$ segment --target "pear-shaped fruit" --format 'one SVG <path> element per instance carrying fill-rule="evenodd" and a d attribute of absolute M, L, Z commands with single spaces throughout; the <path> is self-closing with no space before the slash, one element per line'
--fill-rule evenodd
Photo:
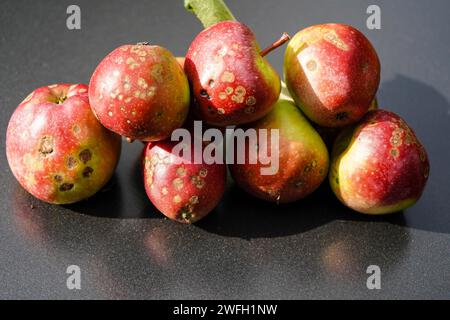
<path fill-rule="evenodd" d="M 261 129 L 278 129 L 279 135 L 278 148 L 279 152 L 278 171 L 271 175 L 262 175 L 261 169 L 268 166 L 259 162 L 255 164 L 235 164 L 229 166 L 232 175 L 236 183 L 246 191 L 259 198 L 270 201 L 283 203 L 292 202 L 305 197 L 317 189 L 327 175 L 329 162 L 328 150 L 321 138 L 301 112 L 291 101 L 280 99 L 275 105 L 273 110 L 266 116 L 258 121 L 246 126 L 246 128 L 254 128 L 259 133 Z M 256 144 L 259 159 L 264 159 L 265 152 L 261 148 L 263 136 L 259 135 Z M 267 138 L 268 154 L 273 160 L 275 147 L 270 142 L 272 133 L 268 131 Z M 247 144 L 245 150 L 254 150 L 250 144 L 249 140 L 245 140 Z"/>
<path fill-rule="evenodd" d="M 242 23 L 235 21 L 224 21 L 213 25 L 200 33 L 191 44 L 187 53 L 184 67 L 190 83 L 193 95 L 196 101 L 196 113 L 209 124 L 220 126 L 235 125 L 248 123 L 259 119 L 268 113 L 278 98 L 280 91 L 280 79 L 277 73 L 263 56 L 267 51 L 262 53 L 251 30 Z M 285 35 L 286 41 L 289 36 Z"/>
<path fill-rule="evenodd" d="M 361 32 L 350 26 L 339 24 L 324 24 L 309 27 L 297 33 L 289 43 L 285 54 L 284 67 L 285 81 L 290 92 L 296 103 L 312 121 L 321 126 L 328 127 L 340 127 L 354 123 L 361 119 L 369 108 L 374 98 L 380 82 L 380 63 L 376 52 L 369 41 Z"/>
<path fill-rule="evenodd" d="M 329 179 L 333 191 L 343 204 L 359 212 L 369 214 L 385 214 L 400 211 L 413 205 L 420 197 L 426 184 L 429 173 L 429 163 L 426 151 L 415 135 L 411 128 L 398 116 L 391 112 L 380 110 L 375 110 L 368 113 L 359 124 L 345 129 L 338 137 L 333 148 Z"/>

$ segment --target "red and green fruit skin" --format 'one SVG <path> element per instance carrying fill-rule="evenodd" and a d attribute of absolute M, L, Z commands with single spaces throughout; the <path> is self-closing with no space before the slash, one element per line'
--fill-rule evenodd
<path fill-rule="evenodd" d="M 413 205 L 420 197 L 425 187 L 429 174 L 429 160 L 425 149 L 406 122 L 394 113 L 383 110 L 375 110 L 369 112 L 357 125 L 347 128 L 338 136 L 333 149 L 329 180 L 333 191 L 343 204 L 361 213 L 370 214 L 387 214 L 403 210 Z"/>
<path fill-rule="evenodd" d="M 306 116 L 317 124 L 324 127 L 340 127 L 354 123 L 361 119 L 368 110 L 374 98 L 380 82 L 380 63 L 376 52 L 367 38 L 360 32 L 353 27 L 341 24 L 324 24 L 309 27 L 297 33 L 288 44 L 285 55 L 284 66 L 285 81 L 290 92 L 297 105 L 301 107 Z"/>
<path fill-rule="evenodd" d="M 196 164 L 192 161 L 186 161 L 184 164 L 179 162 L 180 158 L 172 152 L 173 149 L 177 142 L 166 140 L 158 142 L 151 142 L 146 145 L 143 154 L 142 164 L 145 189 L 148 196 L 153 205 L 167 217 L 172 220 L 187 224 L 194 223 L 203 218 L 215 208 L 219 202 L 224 192 L 226 183 L 226 164 Z M 192 156 L 194 151 L 192 147 Z"/>
<path fill-rule="evenodd" d="M 124 45 L 114 50 L 99 63 L 90 80 L 89 91 L 90 103 L 95 115 L 106 128 L 132 140 L 154 141 L 164 139 L 170 136 L 172 131 L 182 126 L 188 112 L 190 100 L 189 84 L 186 76 L 181 66 L 169 51 L 162 47 L 144 44 Z"/>
<path fill-rule="evenodd" d="M 328 149 L 331 150 L 333 146 L 334 142 L 341 131 L 345 130 L 345 126 L 344 128 L 337 127 L 333 128 L 327 127 L 323 127 L 313 123 L 312 124 L 315 129 L 319 134 L 327 146 Z M 372 102 L 370 107 L 368 111 L 374 110 L 378 109 L 378 102 L 376 97 Z"/>
<path fill-rule="evenodd" d="M 268 113 L 278 98 L 280 91 L 280 78 L 274 69 L 260 54 L 260 50 L 254 35 L 250 29 L 242 23 L 234 21 L 224 21 L 216 24 L 202 31 L 194 40 L 190 46 L 186 56 L 184 67 L 190 83 L 196 102 L 196 113 L 209 124 L 221 127 L 248 123 L 259 119 Z"/>
<path fill-rule="evenodd" d="M 107 183 L 113 174 L 120 157 L 121 145 L 121 140 L 120 136 L 104 128 L 95 117 L 91 110 L 88 97 L 88 86 L 81 84 L 58 84 L 39 88 L 32 92 L 15 110 L 9 122 L 6 140 L 6 152 L 9 165 L 15 177 L 23 187 L 34 196 L 46 202 L 56 204 L 69 204 L 85 199 L 93 195 Z"/>
<path fill-rule="evenodd" d="M 303 198 L 315 191 L 327 176 L 329 161 L 329 157 L 327 149 L 321 138 L 298 108 L 290 101 L 280 99 L 269 114 L 263 118 L 246 126 L 245 129 L 252 128 L 257 130 L 264 129 L 279 129 L 279 171 L 272 175 L 261 175 L 261 169 L 269 166 L 265 164 L 251 164 L 247 161 L 243 164 L 234 163 L 229 165 L 230 172 L 235 182 L 245 191 L 256 197 L 270 202 L 283 203 L 289 203 Z M 271 130 L 267 135 L 268 157 L 277 156 L 271 152 Z M 261 148 L 258 148 L 258 159 L 266 161 L 265 152 L 261 152 Z M 245 147 L 247 160 L 251 149 L 248 138 Z M 257 146 L 262 144 L 258 135 Z M 238 150 L 234 149 L 236 155 Z"/>

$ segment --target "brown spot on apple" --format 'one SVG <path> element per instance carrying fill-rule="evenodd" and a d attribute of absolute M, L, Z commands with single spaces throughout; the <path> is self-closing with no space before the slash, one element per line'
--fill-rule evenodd
<path fill-rule="evenodd" d="M 44 157 L 50 154 L 54 151 L 53 148 L 54 143 L 53 138 L 54 137 L 48 136 L 43 136 L 40 141 L 39 146 L 39 153 Z"/>
<path fill-rule="evenodd" d="M 60 185 L 59 189 L 62 193 L 63 192 L 69 191 L 73 189 L 74 185 L 73 183 L 64 183 Z"/>
<path fill-rule="evenodd" d="M 207 176 L 208 172 L 209 171 L 205 168 L 202 168 L 199 172 L 199 176 L 203 178 L 205 178 Z"/>
<path fill-rule="evenodd" d="M 231 83 L 235 81 L 235 77 L 233 73 L 228 71 L 224 71 L 221 77 L 221 81 L 224 82 L 226 82 Z"/>
<path fill-rule="evenodd" d="M 307 69 L 311 71 L 315 71 L 317 67 L 317 63 L 313 60 L 310 60 L 306 65 Z"/>
<path fill-rule="evenodd" d="M 181 201 L 181 197 L 179 195 L 175 195 L 173 199 L 174 203 L 180 203 Z"/>
<path fill-rule="evenodd" d="M 92 159 L 92 154 L 90 150 L 88 149 L 83 149 L 79 154 L 79 159 L 85 164 Z"/>
<path fill-rule="evenodd" d="M 77 161 L 74 157 L 70 156 L 67 159 L 67 167 L 68 169 L 72 169 L 76 167 L 77 163 Z"/>
<path fill-rule="evenodd" d="M 173 185 L 176 190 L 181 190 L 183 187 L 183 180 L 180 178 L 175 178 L 172 182 Z"/>
<path fill-rule="evenodd" d="M 94 168 L 92 168 L 88 166 L 89 167 L 86 167 L 84 168 L 82 173 L 83 177 L 87 178 L 91 176 L 94 170 L 92 169 Z"/>

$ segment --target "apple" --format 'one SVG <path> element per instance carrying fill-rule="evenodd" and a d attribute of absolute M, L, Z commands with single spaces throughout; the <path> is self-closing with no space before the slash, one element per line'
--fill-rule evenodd
<path fill-rule="evenodd" d="M 55 204 L 64 204 L 73 203 L 87 198 L 93 195 L 103 187 L 111 177 L 119 160 L 121 148 L 121 137 L 103 127 L 95 117 L 91 110 L 88 97 L 88 87 L 83 84 L 55 84 L 37 89 L 27 96 L 14 112 L 9 122 L 6 140 L 6 152 L 9 165 L 18 182 L 32 195 L 44 201 Z"/>
<path fill-rule="evenodd" d="M 102 124 L 107 128 L 125 137 L 129 140 L 156 141 L 164 139 L 170 136 L 173 130 L 181 127 L 187 116 L 190 102 L 190 92 L 187 78 L 176 58 L 166 48 L 146 43 L 140 43 L 136 45 L 124 45 L 116 49 L 101 61 L 95 70 L 91 78 L 89 88 L 89 96 L 93 112 Z"/>

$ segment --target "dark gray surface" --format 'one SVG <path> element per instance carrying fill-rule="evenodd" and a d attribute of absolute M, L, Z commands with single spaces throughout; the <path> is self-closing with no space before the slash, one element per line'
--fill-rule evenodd
<path fill-rule="evenodd" d="M 326 186 L 307 199 L 288 206 L 271 205 L 248 197 L 231 183 L 221 205 L 208 217 L 195 226 L 185 226 L 166 220 L 151 206 L 144 192 L 139 175 L 138 157 L 142 146 L 138 143 L 124 145 L 121 161 L 114 179 L 107 190 L 80 204 L 61 207 L 48 205 L 32 198 L 16 182 L 7 166 L 4 141 L 7 123 L 15 107 L 29 92 L 40 86 L 59 82 L 86 83 L 96 65 L 107 53 L 120 44 L 147 41 L 165 46 L 176 55 L 183 55 L 192 39 L 202 28 L 194 17 L 184 11 L 181 1 L 77 1 L 82 10 L 82 31 L 70 31 L 65 28 L 66 8 L 72 1 L 4 1 L 0 2 L 0 106 L 1 138 L 0 169 L 0 298 L 284 298 L 450 298 L 450 203 L 449 199 L 450 163 L 450 94 L 449 64 L 450 53 L 449 1 L 317 1 L 227 1 L 237 17 L 254 30 L 262 47 L 286 31 L 292 34 L 311 24 L 336 21 L 354 25 L 368 36 L 378 51 L 382 64 L 382 81 L 379 96 L 381 106 L 397 112 L 412 126 L 428 150 L 431 163 L 431 175 L 426 191 L 418 204 L 402 214 L 381 218 L 369 218 L 356 214 L 340 205 Z M 366 8 L 373 2 L 382 7 L 382 31 L 370 31 L 365 28 Z M 366 267 L 372 264 L 380 265 L 382 272 L 382 290 L 372 292 L 366 288 Z M 80 265 L 82 273 L 82 291 L 69 291 L 66 287 L 66 267 L 72 264 Z M 284 48 L 271 54 L 269 60 L 281 71 Z"/>

